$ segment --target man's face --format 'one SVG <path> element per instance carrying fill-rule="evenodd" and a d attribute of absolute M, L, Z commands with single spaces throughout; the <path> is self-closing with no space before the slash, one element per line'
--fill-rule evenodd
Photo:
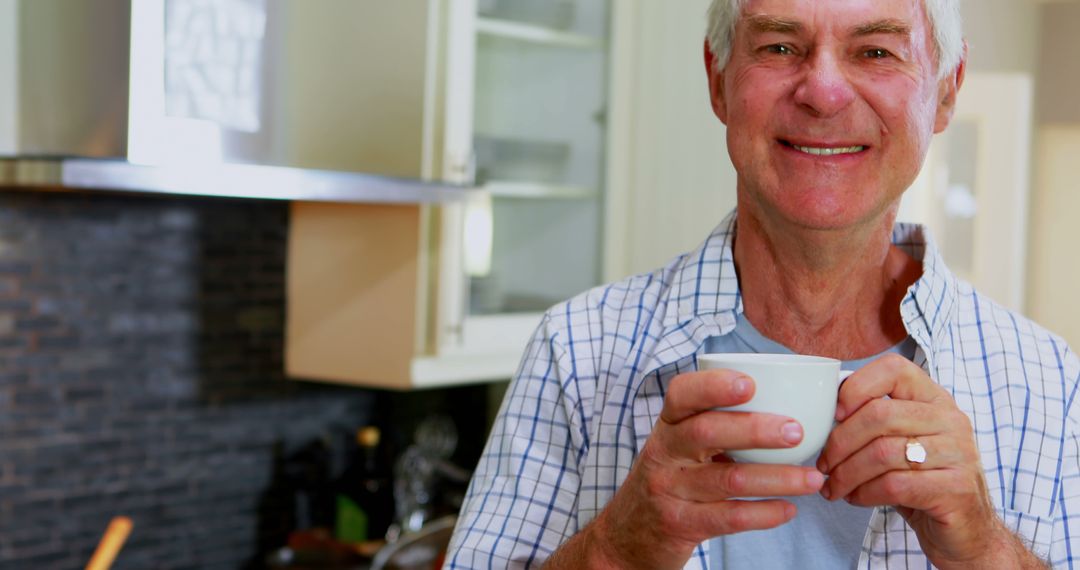
<path fill-rule="evenodd" d="M 932 135 L 947 126 L 963 70 L 938 82 L 935 50 L 921 0 L 750 0 L 737 23 L 729 63 L 719 72 L 710 69 L 709 76 L 714 112 L 726 124 L 729 153 L 738 173 L 740 208 L 748 208 L 775 221 L 816 229 L 840 228 L 876 219 L 893 205 L 918 174 Z"/>

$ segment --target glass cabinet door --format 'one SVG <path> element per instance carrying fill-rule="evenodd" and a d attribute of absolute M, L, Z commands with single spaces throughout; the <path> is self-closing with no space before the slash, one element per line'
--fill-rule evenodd
<path fill-rule="evenodd" d="M 487 192 L 466 207 L 463 248 L 468 279 L 468 311 L 470 315 L 537 313 L 596 284 L 600 281 L 604 184 L 603 176 L 608 52 L 607 48 L 608 8 L 606 0 L 479 0 L 477 4 L 473 140 L 477 184 Z"/>

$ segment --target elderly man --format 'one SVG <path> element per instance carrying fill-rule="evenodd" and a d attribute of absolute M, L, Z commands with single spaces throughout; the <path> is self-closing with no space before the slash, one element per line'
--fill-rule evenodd
<path fill-rule="evenodd" d="M 1009 568 L 1070 566 L 1080 551 L 1080 480 L 1078 414 L 1072 407 L 1080 374 L 1080 362 L 1062 340 L 999 306 L 950 274 L 922 228 L 893 224 L 902 194 L 919 172 L 932 135 L 947 127 L 965 72 L 957 0 L 714 0 L 705 57 L 713 111 L 727 127 L 728 152 L 738 174 L 738 208 L 700 247 L 657 271 L 588 292 L 550 310 L 533 339 L 504 403 L 472 485 L 446 562 L 449 568 L 728 568 Z M 723 453 L 729 449 L 793 447 L 803 436 L 799 423 L 774 415 L 716 411 L 750 399 L 754 381 L 731 371 L 696 372 L 696 355 L 708 352 L 791 352 L 835 357 L 857 370 L 840 389 L 836 426 L 816 463 L 784 466 L 733 463 Z M 908 461 L 910 442 L 920 443 L 927 456 Z"/>

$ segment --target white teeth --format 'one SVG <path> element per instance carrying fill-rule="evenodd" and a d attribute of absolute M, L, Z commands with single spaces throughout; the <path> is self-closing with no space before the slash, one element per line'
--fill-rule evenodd
<path fill-rule="evenodd" d="M 807 147 L 796 145 L 792 145 L 795 149 L 808 154 L 822 156 L 830 156 L 844 154 L 850 154 L 859 152 L 865 149 L 865 146 L 857 146 L 830 148 L 823 148 Z"/>

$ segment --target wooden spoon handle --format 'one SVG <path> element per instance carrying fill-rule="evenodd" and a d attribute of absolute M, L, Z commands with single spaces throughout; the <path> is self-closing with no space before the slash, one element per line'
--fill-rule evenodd
<path fill-rule="evenodd" d="M 131 532 L 133 524 L 131 518 L 124 516 L 117 516 L 112 519 L 85 570 L 108 570 Z"/>

